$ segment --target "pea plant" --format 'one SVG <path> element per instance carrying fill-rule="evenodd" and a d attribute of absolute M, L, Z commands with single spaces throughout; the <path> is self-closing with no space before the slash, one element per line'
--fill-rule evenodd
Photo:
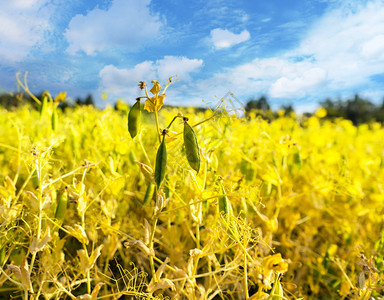
<path fill-rule="evenodd" d="M 172 82 L 171 77 L 162 91 L 158 81 L 154 80 L 153 85 L 150 91 L 153 95 L 151 98 L 148 94 L 147 87 L 144 81 L 139 83 L 140 88 L 145 91 L 146 96 L 137 98 L 135 103 L 131 108 L 128 115 L 128 131 L 133 139 L 139 134 L 141 125 L 141 107 L 140 102 L 143 98 L 146 99 L 144 107 L 148 112 L 155 113 L 156 131 L 160 144 L 157 150 L 155 162 L 155 171 L 149 166 L 140 162 L 137 162 L 140 168 L 148 182 L 147 189 L 144 199 L 143 204 L 147 204 L 154 197 L 156 202 L 153 219 L 152 228 L 146 220 L 145 224 L 148 237 L 146 237 L 147 243 L 140 241 L 130 241 L 125 243 L 126 247 L 136 246 L 143 250 L 149 255 L 152 277 L 150 290 L 153 291 L 167 286 L 174 289 L 172 282 L 166 279 L 159 280 L 154 267 L 154 262 L 155 252 L 153 248 L 153 240 L 159 215 L 166 206 L 168 199 L 164 199 L 165 196 L 164 191 L 165 187 L 164 180 L 166 176 L 167 164 L 167 154 L 166 137 L 172 125 L 176 119 L 181 118 L 184 124 L 183 137 L 185 155 L 190 166 L 197 174 L 199 173 L 201 161 L 198 141 L 193 127 L 188 123 L 189 119 L 180 113 L 174 117 L 167 127 L 162 130 L 159 123 L 158 112 L 164 104 L 164 100 L 166 96 L 165 92 Z M 208 119 L 200 123 L 208 121 Z"/>

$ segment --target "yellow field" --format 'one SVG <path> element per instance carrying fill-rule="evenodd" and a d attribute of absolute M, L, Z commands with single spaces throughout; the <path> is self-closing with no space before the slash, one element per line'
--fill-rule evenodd
<path fill-rule="evenodd" d="M 127 111 L 102 110 L 86 107 L 58 111 L 54 131 L 52 124 L 52 106 L 41 114 L 25 106 L 15 111 L 0 110 L 0 273 L 0 294 L 5 300 L 11 296 L 26 299 L 115 299 L 146 298 L 195 299 L 379 299 L 383 293 L 384 207 L 384 128 L 378 123 L 356 127 L 346 120 L 324 121 L 321 114 L 308 118 L 292 116 L 280 118 L 269 123 L 252 114 L 246 118 L 237 118 L 221 112 L 212 117 L 213 112 L 197 113 L 190 109 L 182 111 L 191 126 L 207 120 L 194 128 L 200 150 L 200 169 L 198 173 L 190 167 L 183 146 L 183 122 L 176 118 L 165 140 L 168 155 L 164 179 L 157 191 L 153 179 L 159 142 L 153 116 L 143 114 L 140 134 L 132 139 L 127 128 Z M 160 130 L 180 111 L 163 109 L 159 113 Z M 143 205 L 146 192 L 148 204 Z"/>

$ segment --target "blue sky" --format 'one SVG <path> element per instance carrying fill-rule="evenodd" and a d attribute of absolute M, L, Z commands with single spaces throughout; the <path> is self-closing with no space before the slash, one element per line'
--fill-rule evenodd
<path fill-rule="evenodd" d="M 54 95 L 61 91 L 67 91 L 70 98 L 84 97 L 91 92 L 99 105 L 105 105 L 101 98 L 104 92 L 108 95 L 107 102 L 113 103 L 119 98 L 131 103 L 141 94 L 136 84 L 143 79 L 149 84 L 155 78 L 162 84 L 169 76 L 178 75 L 178 80 L 167 92 L 167 103 L 185 105 L 205 105 L 202 101 L 215 102 L 215 97 L 222 98 L 230 89 L 244 104 L 252 97 L 266 96 L 275 107 L 292 103 L 299 111 L 311 110 L 326 97 L 346 99 L 358 93 L 377 103 L 381 103 L 384 96 L 384 0 L 372 1 L 320 0 L 272 0 L 266 1 L 252 0 L 216 0 L 194 1 L 168 0 L 14 0 L 1 2 L 0 21 L 0 91 L 12 92 L 17 88 L 15 77 L 17 72 L 27 72 L 30 89 L 37 93 L 47 89 Z"/>

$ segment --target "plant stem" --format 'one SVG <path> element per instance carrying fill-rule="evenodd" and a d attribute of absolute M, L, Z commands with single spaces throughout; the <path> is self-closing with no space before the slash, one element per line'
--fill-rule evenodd
<path fill-rule="evenodd" d="M 198 222 L 196 225 L 196 245 L 197 249 L 200 249 L 200 225 Z M 199 206 L 201 210 L 201 205 L 199 205 Z"/>
<path fill-rule="evenodd" d="M 177 118 L 182 117 L 180 116 L 175 116 L 170 123 L 167 128 L 168 130 L 170 127 Z"/>
<path fill-rule="evenodd" d="M 41 105 L 41 101 L 34 96 L 30 91 L 27 82 L 27 73 L 25 73 L 24 78 L 24 85 L 19 78 L 20 73 L 17 73 L 16 78 L 18 83 L 23 89 L 34 101 L 40 105 Z"/>
<path fill-rule="evenodd" d="M 145 149 L 141 139 L 141 134 L 140 132 L 139 138 L 138 140 L 144 154 L 144 156 L 145 156 L 149 166 L 151 166 L 151 162 Z"/>
<path fill-rule="evenodd" d="M 91 283 L 90 276 L 90 272 L 89 269 L 86 273 L 87 285 L 87 290 L 88 294 L 91 294 Z M 85 244 L 83 244 L 83 245 L 87 258 L 89 257 L 88 254 L 87 248 Z"/>
<path fill-rule="evenodd" d="M 246 299 L 249 299 L 248 289 L 247 274 L 247 257 L 245 253 L 244 255 L 244 275 L 243 279 L 244 291 Z"/>
<path fill-rule="evenodd" d="M 156 126 L 158 139 L 161 144 L 160 126 L 159 125 L 158 115 L 157 111 L 154 112 L 155 116 Z"/>
<path fill-rule="evenodd" d="M 36 166 L 37 170 L 39 190 L 38 199 L 39 203 L 38 220 L 37 243 L 39 240 L 41 235 L 42 219 L 42 203 L 43 199 L 42 180 L 42 171 L 41 158 L 41 154 L 40 154 L 37 160 L 37 164 Z M 32 255 L 30 266 L 30 274 L 32 274 L 32 272 L 37 252 L 35 251 Z"/>
<path fill-rule="evenodd" d="M 152 230 L 149 242 L 149 246 L 150 250 L 153 250 L 153 241 L 156 229 L 158 218 L 156 215 L 153 221 Z M 155 283 L 157 280 L 155 274 L 156 274 L 154 266 L 154 261 L 153 256 L 150 256 L 150 265 L 151 269 L 152 277 Z"/>

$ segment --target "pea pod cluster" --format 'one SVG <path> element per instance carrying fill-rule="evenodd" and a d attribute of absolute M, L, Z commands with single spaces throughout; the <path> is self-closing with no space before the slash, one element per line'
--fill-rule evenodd
<path fill-rule="evenodd" d="M 140 130 L 141 120 L 141 111 L 140 100 L 138 97 L 137 101 L 131 108 L 128 115 L 128 130 L 132 138 L 133 138 L 137 135 Z"/>
<path fill-rule="evenodd" d="M 198 143 L 195 131 L 193 129 L 188 123 L 188 118 L 185 117 L 183 118 L 184 122 L 184 143 L 185 151 L 188 162 L 192 169 L 194 169 L 197 173 L 199 172 L 201 159 L 200 158 L 200 152 Z"/>

